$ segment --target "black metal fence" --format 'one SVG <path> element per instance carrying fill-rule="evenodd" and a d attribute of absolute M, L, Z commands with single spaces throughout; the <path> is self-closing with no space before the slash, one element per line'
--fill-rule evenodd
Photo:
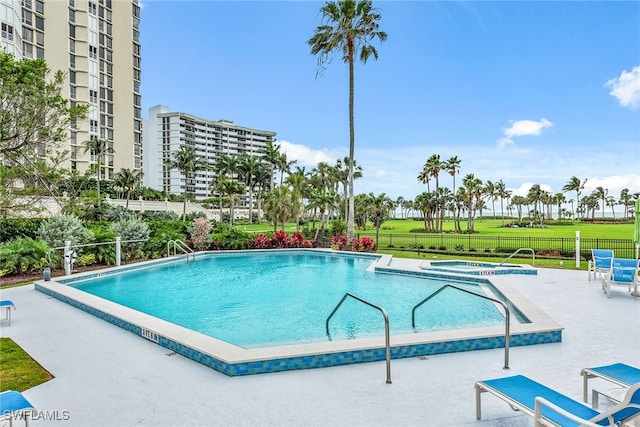
<path fill-rule="evenodd" d="M 454 252 L 477 252 L 512 253 L 520 248 L 530 248 L 537 252 L 559 252 L 561 256 L 575 258 L 576 238 L 558 238 L 515 236 L 486 236 L 470 234 L 447 234 L 407 233 L 405 234 L 380 234 L 378 240 L 378 248 L 420 250 L 438 250 Z M 625 258 L 635 258 L 635 245 L 631 239 L 619 239 L 585 238 L 580 237 L 580 248 L 581 256 L 586 259 L 591 259 L 591 249 L 608 249 L 613 250 L 616 257 Z M 375 232 L 368 233 L 358 232 L 357 238 L 369 237 L 375 240 Z"/>

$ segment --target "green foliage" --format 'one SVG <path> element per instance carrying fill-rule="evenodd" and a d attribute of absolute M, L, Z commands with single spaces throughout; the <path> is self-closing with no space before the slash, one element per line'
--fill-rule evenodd
<path fill-rule="evenodd" d="M 212 247 L 216 249 L 247 249 L 249 245 L 249 241 L 253 238 L 251 235 L 225 223 L 216 222 L 213 227 L 212 236 Z"/>
<path fill-rule="evenodd" d="M 0 218 L 0 243 L 8 241 L 18 237 L 36 238 L 38 229 L 43 220 L 42 218 Z"/>
<path fill-rule="evenodd" d="M 74 264 L 76 266 L 86 266 L 96 264 L 97 260 L 95 254 L 91 253 L 80 256 L 80 257 L 77 258 Z"/>
<path fill-rule="evenodd" d="M 330 222 L 330 227 L 332 235 L 336 236 L 340 236 L 345 234 L 347 229 L 347 225 L 346 221 L 342 220 L 334 220 Z"/>
<path fill-rule="evenodd" d="M 122 241 L 141 240 L 143 241 L 136 242 L 122 243 L 122 257 L 126 260 L 136 259 L 142 257 L 142 249 L 146 240 L 149 238 L 150 232 L 149 226 L 142 221 L 136 218 L 134 218 L 127 220 L 122 220 L 113 224 L 110 228 L 113 232 L 120 236 Z"/>
<path fill-rule="evenodd" d="M 172 211 L 161 211 L 157 212 L 151 211 L 145 211 L 140 213 L 139 217 L 147 222 L 152 221 L 180 221 L 180 216 L 176 213 Z"/>
<path fill-rule="evenodd" d="M 94 235 L 94 243 L 110 243 L 108 244 L 101 244 L 87 248 L 94 257 L 97 262 L 108 265 L 114 265 L 116 261 L 115 252 L 115 243 L 116 237 L 116 233 L 109 229 L 109 226 L 105 223 L 100 224 L 93 224 L 92 231 Z M 78 261 L 80 259 L 76 260 L 76 266 Z"/>
<path fill-rule="evenodd" d="M 65 241 L 68 240 L 72 242 L 72 245 L 86 244 L 93 240 L 93 233 L 84 227 L 82 222 L 77 217 L 65 214 L 53 216 L 42 222 L 37 233 L 37 237 L 41 239 L 48 244 L 50 248 L 59 247 L 64 247 Z"/>
<path fill-rule="evenodd" d="M 108 221 L 115 222 L 123 220 L 128 220 L 134 218 L 135 214 L 131 211 L 122 206 L 105 206 L 104 211 L 104 216 Z"/>
<path fill-rule="evenodd" d="M 46 264 L 46 256 L 49 248 L 45 242 L 28 238 L 18 238 L 0 245 L 0 275 L 31 273 L 41 270 Z"/>

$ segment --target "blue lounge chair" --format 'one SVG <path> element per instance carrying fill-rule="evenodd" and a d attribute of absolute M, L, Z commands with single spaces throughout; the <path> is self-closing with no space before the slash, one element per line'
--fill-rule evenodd
<path fill-rule="evenodd" d="M 585 426 L 617 426 L 622 422 L 626 422 L 640 415 L 640 382 L 632 385 L 621 403 L 601 412 L 551 389 L 525 376 L 519 375 L 508 377 L 476 382 L 476 419 L 481 419 L 481 393 L 488 392 L 507 402 L 514 410 L 518 410 L 534 418 L 534 426 L 558 426 L 562 427 Z"/>
<path fill-rule="evenodd" d="M 6 309 L 5 314 L 5 320 L 9 320 L 8 321 L 9 326 L 11 323 L 11 309 L 12 307 L 15 311 L 15 306 L 13 302 L 10 300 L 4 300 L 0 301 L 0 309 Z"/>
<path fill-rule="evenodd" d="M 617 363 L 615 364 L 590 368 L 586 368 L 581 371 L 581 375 L 583 376 L 583 398 L 584 402 L 588 402 L 588 381 L 593 378 L 601 378 L 623 388 L 628 388 L 633 384 L 640 382 L 640 369 L 621 363 Z M 592 405 L 597 409 L 597 395 L 600 394 L 593 389 L 592 398 Z"/>
<path fill-rule="evenodd" d="M 0 394 L 0 421 L 9 421 L 9 425 L 12 426 L 14 419 L 23 419 L 25 422 L 25 426 L 28 426 L 29 417 L 33 412 L 35 408 L 33 406 L 19 391 L 6 391 L 1 393 Z"/>
<path fill-rule="evenodd" d="M 595 278 L 597 274 L 600 274 L 602 277 L 611 271 L 614 254 L 613 250 L 595 249 L 591 250 L 592 255 L 592 259 L 588 263 L 588 278 L 589 282 L 592 278 Z"/>
<path fill-rule="evenodd" d="M 638 283 L 640 279 L 638 276 L 639 262 L 637 259 L 613 258 L 612 267 L 611 271 L 604 276 L 602 284 L 603 290 L 609 299 L 611 295 L 611 287 L 615 285 L 620 286 L 626 286 L 629 292 L 634 296 L 638 296 Z"/>

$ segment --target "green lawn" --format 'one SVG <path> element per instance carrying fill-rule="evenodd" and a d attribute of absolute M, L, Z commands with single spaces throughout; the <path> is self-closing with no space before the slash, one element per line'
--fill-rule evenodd
<path fill-rule="evenodd" d="M 517 228 L 501 227 L 503 220 L 486 218 L 475 220 L 475 234 L 489 236 L 507 236 L 555 237 L 574 238 L 576 231 L 580 231 L 581 238 L 632 239 L 634 223 L 617 224 L 580 222 L 581 221 L 564 222 L 559 225 L 555 224 L 546 226 L 542 228 Z M 424 227 L 423 221 L 403 220 L 387 220 L 380 230 L 380 234 L 401 234 L 410 233 L 412 229 L 419 229 Z M 237 225 L 239 229 L 256 232 L 268 232 L 273 231 L 273 224 L 249 224 Z M 454 228 L 454 222 L 450 220 L 444 222 L 444 231 L 452 232 Z M 285 230 L 289 232 L 295 231 L 295 223 L 288 223 Z M 365 232 L 369 233 L 376 232 L 372 227 L 366 230 L 356 229 L 356 232 Z M 462 228 L 466 230 L 466 222 L 462 222 Z M 505 223 L 509 221 L 505 219 Z"/>
<path fill-rule="evenodd" d="M 14 341 L 9 338 L 0 338 L 0 392 L 8 390 L 15 390 L 21 392 L 50 380 L 54 377 L 34 360 L 19 346 Z"/>

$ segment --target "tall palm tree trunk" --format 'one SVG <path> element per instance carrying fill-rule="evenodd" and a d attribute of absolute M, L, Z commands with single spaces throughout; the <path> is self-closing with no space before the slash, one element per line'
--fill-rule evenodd
<path fill-rule="evenodd" d="M 348 39 L 349 71 L 349 127 L 350 133 L 349 162 L 349 170 L 348 174 L 349 192 L 347 226 L 347 239 L 349 246 L 355 238 L 354 215 L 355 210 L 354 201 L 354 181 L 353 177 L 354 171 L 354 148 L 355 142 L 354 119 L 354 45 L 353 39 Z"/>

